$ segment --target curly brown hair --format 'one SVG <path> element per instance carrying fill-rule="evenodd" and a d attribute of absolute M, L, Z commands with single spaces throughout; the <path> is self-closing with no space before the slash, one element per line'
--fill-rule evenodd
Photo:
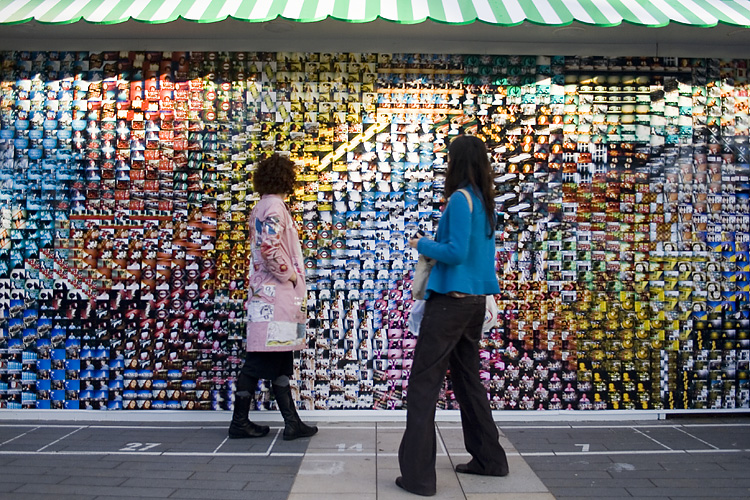
<path fill-rule="evenodd" d="M 296 185 L 296 166 L 291 160 L 278 154 L 274 154 L 260 162 L 253 173 L 252 180 L 255 191 L 261 195 L 268 194 L 274 194 L 287 195 L 293 193 Z"/>

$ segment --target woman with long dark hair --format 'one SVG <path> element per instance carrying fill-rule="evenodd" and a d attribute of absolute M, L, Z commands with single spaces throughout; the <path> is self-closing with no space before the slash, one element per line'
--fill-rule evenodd
<path fill-rule="evenodd" d="M 435 241 L 418 235 L 408 243 L 420 253 L 435 260 L 426 288 L 426 304 L 412 366 L 407 393 L 407 424 L 399 450 L 400 475 L 395 482 L 402 489 L 418 495 L 431 496 L 436 493 L 436 439 L 434 422 L 437 400 L 448 368 L 453 389 L 460 408 L 465 447 L 472 457 L 468 463 L 455 466 L 457 472 L 492 476 L 508 475 L 507 457 L 499 442 L 499 432 L 493 420 L 485 388 L 479 377 L 480 360 L 478 351 L 486 307 L 486 296 L 500 293 L 495 267 L 495 241 L 494 183 L 487 150 L 483 141 L 474 136 L 460 135 L 450 142 L 444 192 L 447 202 L 439 222 Z"/>

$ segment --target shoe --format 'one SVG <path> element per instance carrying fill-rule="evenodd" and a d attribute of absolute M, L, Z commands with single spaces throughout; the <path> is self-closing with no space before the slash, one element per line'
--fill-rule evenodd
<path fill-rule="evenodd" d="M 291 440 L 313 436 L 319 431 L 316 425 L 308 425 L 301 421 L 297 413 L 290 386 L 281 386 L 274 384 L 272 386 L 277 404 L 284 420 L 285 426 L 283 434 L 283 440 Z"/>
<path fill-rule="evenodd" d="M 270 426 L 256 424 L 250 421 L 248 417 L 249 411 L 253 398 L 248 396 L 241 397 L 236 397 L 234 407 L 232 419 L 228 432 L 228 437 L 231 439 L 254 438 L 266 436 L 270 431 Z"/>
<path fill-rule="evenodd" d="M 232 422 L 228 431 L 228 437 L 231 439 L 256 438 L 266 436 L 270 431 L 270 426 L 256 424 L 249 420 L 245 420 L 245 422 L 238 424 Z"/>
<path fill-rule="evenodd" d="M 508 475 L 509 471 L 507 470 L 501 473 L 489 473 L 481 472 L 472 468 L 469 463 L 465 464 L 459 464 L 455 467 L 455 471 L 459 473 L 471 474 L 478 475 L 499 477 L 503 477 Z"/>
<path fill-rule="evenodd" d="M 404 485 L 403 478 L 400 476 L 396 478 L 395 483 L 398 487 L 410 493 L 422 496 L 433 496 L 437 493 L 436 492 L 426 493 L 422 493 L 410 490 Z"/>

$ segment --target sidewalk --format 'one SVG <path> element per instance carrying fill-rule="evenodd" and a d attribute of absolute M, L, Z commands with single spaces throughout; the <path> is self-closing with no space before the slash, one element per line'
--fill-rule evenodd
<path fill-rule="evenodd" d="M 342 424 L 322 427 L 318 435 L 310 443 L 289 496 L 290 500 L 356 499 L 363 500 L 391 500 L 420 498 L 403 491 L 394 484 L 395 478 L 399 475 L 397 451 L 405 426 L 389 423 L 372 425 Z M 548 500 L 554 498 L 505 437 L 501 437 L 501 442 L 509 456 L 511 475 L 503 478 L 474 476 L 454 473 L 455 464 L 468 462 L 470 457 L 464 448 L 460 425 L 453 423 L 439 423 L 437 429 L 438 439 L 437 466 L 438 472 L 437 499 L 503 500 L 508 499 Z"/>
<path fill-rule="evenodd" d="M 0 499 L 54 498 L 58 499 L 173 498 L 292 500 L 334 499 L 379 500 L 420 498 L 400 490 L 393 482 L 398 475 L 397 448 L 404 428 L 401 421 L 319 422 L 320 432 L 314 438 L 283 442 L 280 422 L 271 420 L 272 431 L 267 437 L 248 440 L 227 440 L 223 415 L 211 415 L 205 425 L 196 422 L 36 421 L 7 420 L 0 412 Z M 504 478 L 482 477 L 454 473 L 454 466 L 469 459 L 463 447 L 460 423 L 447 421 L 438 422 L 438 499 L 501 500 L 505 499 L 536 500 L 586 498 L 750 498 L 750 418 L 726 418 L 685 418 L 655 421 L 578 422 L 500 422 L 501 441 L 508 454 L 512 474 Z"/>

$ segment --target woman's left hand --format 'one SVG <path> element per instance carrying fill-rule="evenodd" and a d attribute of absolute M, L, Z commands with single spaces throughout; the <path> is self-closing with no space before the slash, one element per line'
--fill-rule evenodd
<path fill-rule="evenodd" d="M 418 244 L 419 240 L 423 237 L 421 234 L 416 234 L 414 238 L 409 239 L 408 244 L 411 248 L 417 249 Z"/>

